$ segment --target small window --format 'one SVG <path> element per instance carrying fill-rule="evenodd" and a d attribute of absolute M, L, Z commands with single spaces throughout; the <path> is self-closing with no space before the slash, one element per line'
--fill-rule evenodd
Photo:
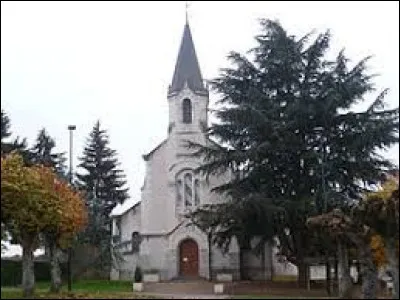
<path fill-rule="evenodd" d="M 114 235 L 118 235 L 121 236 L 122 234 L 121 218 L 122 217 L 117 217 L 116 220 L 116 234 Z"/>
<path fill-rule="evenodd" d="M 194 184 L 194 192 L 195 200 L 194 198 L 195 206 L 198 206 L 200 204 L 199 193 L 199 180 L 197 179 L 195 179 Z"/>
<path fill-rule="evenodd" d="M 133 232 L 132 235 L 132 252 L 134 253 L 138 253 L 139 251 L 139 249 L 141 241 L 141 237 L 139 233 L 137 232 Z"/>
<path fill-rule="evenodd" d="M 182 203 L 182 198 L 183 200 L 182 193 L 182 180 L 178 179 L 176 183 L 178 184 L 176 184 L 177 200 L 177 207 L 180 208 L 181 208 L 183 204 Z"/>
<path fill-rule="evenodd" d="M 192 105 L 190 99 L 184 99 L 182 104 L 183 122 L 183 123 L 188 124 L 192 123 Z"/>

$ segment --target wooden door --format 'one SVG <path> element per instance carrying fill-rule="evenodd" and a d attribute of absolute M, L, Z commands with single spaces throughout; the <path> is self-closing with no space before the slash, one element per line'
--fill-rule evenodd
<path fill-rule="evenodd" d="M 179 253 L 180 263 L 180 275 L 186 277 L 193 277 L 198 276 L 199 262 L 199 252 L 197 243 L 193 239 L 188 239 L 183 241 L 180 245 Z"/>

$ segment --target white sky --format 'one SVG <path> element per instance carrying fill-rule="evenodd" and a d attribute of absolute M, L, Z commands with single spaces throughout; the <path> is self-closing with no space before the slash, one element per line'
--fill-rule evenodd
<path fill-rule="evenodd" d="M 167 136 L 168 110 L 166 95 L 168 86 L 171 80 L 185 21 L 185 1 L 162 2 L 120 1 L 89 2 L 81 1 L 39 2 L 1 1 L 1 94 L 2 106 L 11 118 L 13 134 L 28 138 L 28 143 L 32 144 L 40 128 L 45 127 L 56 140 L 58 151 L 69 151 L 68 124 L 74 124 L 78 127 L 74 134 L 74 166 L 82 152 L 85 140 L 98 118 L 109 134 L 112 148 L 117 150 L 118 158 L 127 177 L 132 202 L 140 201 L 140 190 L 144 176 L 144 165 L 142 154 L 147 153 Z M 319 33 L 330 28 L 332 33 L 332 49 L 334 53 L 344 47 L 348 56 L 354 61 L 358 61 L 368 55 L 375 55 L 370 62 L 371 72 L 381 74 L 376 79 L 378 90 L 388 86 L 391 90 L 386 99 L 391 108 L 398 106 L 399 92 L 399 2 L 281 2 L 267 1 L 263 2 L 243 1 L 234 2 L 206 1 L 190 2 L 189 17 L 194 41 L 203 76 L 206 80 L 216 77 L 220 68 L 227 66 L 226 56 L 230 50 L 244 52 L 254 45 L 253 37 L 259 32 L 258 18 L 278 19 L 289 33 L 300 36 L 315 28 Z M 399 164 L 398 145 L 386 154 Z M 211 102 L 217 98 L 211 95 Z"/>

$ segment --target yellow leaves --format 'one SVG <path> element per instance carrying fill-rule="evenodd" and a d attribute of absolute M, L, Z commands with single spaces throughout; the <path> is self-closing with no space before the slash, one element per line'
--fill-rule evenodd
<path fill-rule="evenodd" d="M 374 264 L 379 268 L 386 265 L 387 261 L 385 253 L 385 246 L 383 238 L 379 235 L 376 234 L 371 237 L 370 245 L 372 252 Z"/>
<path fill-rule="evenodd" d="M 390 199 L 394 191 L 399 188 L 399 185 L 397 181 L 393 179 L 388 179 L 382 186 L 379 190 L 374 192 L 370 193 L 367 194 L 367 201 L 373 199 L 380 199 L 384 201 Z"/>
<path fill-rule="evenodd" d="M 387 264 L 387 260 L 385 252 L 386 243 L 397 236 L 398 240 L 398 216 L 399 212 L 398 201 L 394 195 L 394 192 L 399 189 L 398 181 L 392 178 L 385 182 L 380 190 L 367 195 L 365 203 L 365 219 L 376 234 L 371 237 L 370 245 L 373 255 L 374 262 L 379 268 Z M 398 248 L 398 241 L 397 243 L 397 250 Z"/>
<path fill-rule="evenodd" d="M 25 167 L 23 163 L 22 157 L 16 154 L 11 154 L 1 158 L 1 202 L 2 216 L 6 222 L 12 221 L 20 229 L 36 234 L 48 230 L 62 233 L 71 236 L 82 228 L 85 224 L 87 218 L 86 213 L 86 209 L 82 197 L 69 186 L 69 184 L 57 178 L 56 174 L 49 168 L 42 166 Z"/>

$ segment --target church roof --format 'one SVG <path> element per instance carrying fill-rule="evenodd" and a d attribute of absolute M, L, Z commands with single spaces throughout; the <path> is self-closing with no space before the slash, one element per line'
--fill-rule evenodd
<path fill-rule="evenodd" d="M 165 139 L 152 150 L 148 153 L 143 155 L 142 156 L 145 161 L 148 161 L 155 152 L 167 142 L 167 139 Z"/>
<path fill-rule="evenodd" d="M 119 216 L 126 214 L 130 210 L 135 208 L 141 204 L 141 201 L 134 203 L 131 201 L 126 201 L 122 204 L 117 204 L 114 208 L 110 214 L 110 217 L 114 217 Z"/>
<path fill-rule="evenodd" d="M 187 82 L 188 87 L 193 91 L 205 92 L 207 91 L 204 86 L 202 77 L 196 54 L 191 32 L 190 27 L 188 23 L 186 23 L 184 29 L 183 35 L 179 52 L 175 67 L 175 69 L 173 77 L 172 82 L 169 88 L 169 93 L 177 92 L 182 90 Z"/>

